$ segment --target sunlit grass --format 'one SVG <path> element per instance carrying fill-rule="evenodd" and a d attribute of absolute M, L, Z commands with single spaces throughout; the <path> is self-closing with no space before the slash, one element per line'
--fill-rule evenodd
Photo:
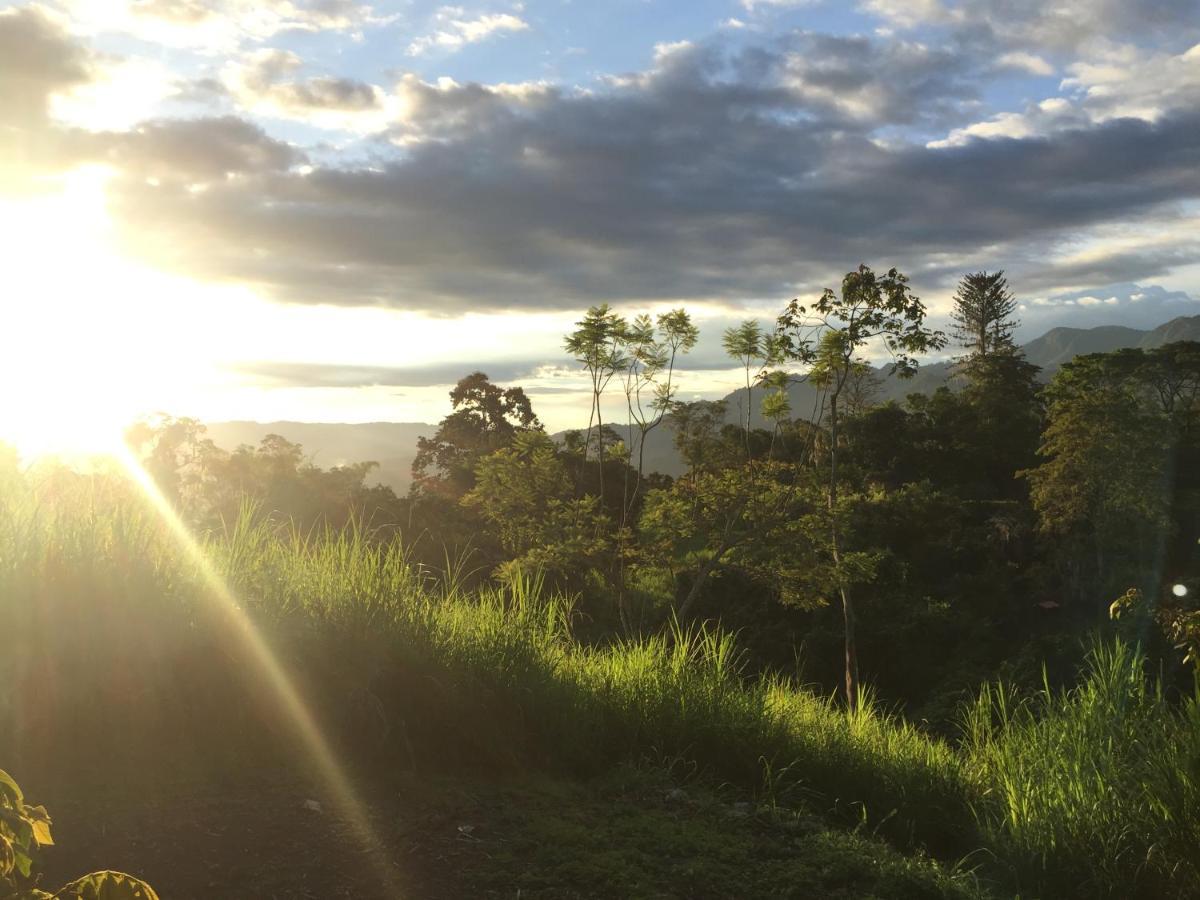
<path fill-rule="evenodd" d="M 61 476 L 42 483 L 11 477 L 0 501 L 0 605 L 8 651 L 0 659 L 0 752 L 26 757 L 62 737 L 62 729 L 124 716 L 128 727 L 112 743 L 157 735 L 136 730 L 146 709 L 159 709 L 191 742 L 228 743 L 263 711 L 239 695 L 254 670 L 229 671 L 231 660 L 207 611 L 209 569 L 268 639 L 327 722 L 364 694 L 379 706 L 375 750 L 386 764 L 404 767 L 455 764 L 536 766 L 579 774 L 600 772 L 625 759 L 680 764 L 782 804 L 801 803 L 845 826 L 862 828 L 952 862 L 964 858 L 1008 891 L 1030 896 L 1184 896 L 1200 892 L 1200 704 L 1171 705 L 1142 673 L 1142 657 L 1127 647 L 1099 649 L 1078 688 L 1021 700 L 1008 688 L 989 686 L 965 713 L 962 746 L 929 736 L 869 700 L 849 715 L 836 703 L 781 678 L 745 678 L 734 637 L 712 628 L 679 628 L 598 648 L 573 640 L 571 600 L 546 595 L 536 577 L 473 593 L 415 564 L 399 540 L 378 540 L 364 527 L 303 533 L 251 509 L 202 541 L 202 556 L 191 558 L 132 488 L 112 478 Z"/>

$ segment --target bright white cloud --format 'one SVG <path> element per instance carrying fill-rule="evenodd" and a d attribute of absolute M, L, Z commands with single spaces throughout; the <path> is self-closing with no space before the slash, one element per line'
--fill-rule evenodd
<path fill-rule="evenodd" d="M 1072 63 L 1066 68 L 1070 75 L 1061 81 L 1061 88 L 1068 96 L 1051 97 L 1030 105 L 1023 112 L 1000 112 L 985 120 L 954 129 L 944 138 L 929 142 L 927 146 L 934 148 L 963 145 L 973 139 L 1022 138 L 1047 135 L 1066 128 L 1079 128 L 1119 118 L 1134 118 L 1154 122 L 1168 111 L 1193 108 L 1200 104 L 1200 48 L 1199 44 L 1180 54 L 1150 52 L 1128 45 L 1110 46 L 1087 61 Z"/>
<path fill-rule="evenodd" d="M 1022 51 L 1013 51 L 1001 55 L 997 60 L 997 67 L 1011 69 L 1039 76 L 1049 76 L 1054 74 L 1055 70 L 1053 65 L 1040 56 Z"/>
<path fill-rule="evenodd" d="M 1131 117 L 1154 121 L 1169 109 L 1193 107 L 1200 103 L 1200 43 L 1177 55 L 1141 50 L 1131 46 L 1114 47 L 1088 61 L 1074 63 L 1067 68 L 1071 75 L 1063 81 L 1063 88 L 1082 97 L 1082 105 L 1091 112 L 1093 120 L 1102 121 L 1113 118 Z"/>
<path fill-rule="evenodd" d="M 409 55 L 419 55 L 434 49 L 455 51 L 467 45 L 480 42 L 499 34 L 524 31 L 530 29 L 528 23 L 519 17 L 508 13 L 486 14 L 470 18 L 463 7 L 448 6 L 439 8 L 434 18 L 436 30 L 429 34 L 418 37 L 408 45 Z"/>

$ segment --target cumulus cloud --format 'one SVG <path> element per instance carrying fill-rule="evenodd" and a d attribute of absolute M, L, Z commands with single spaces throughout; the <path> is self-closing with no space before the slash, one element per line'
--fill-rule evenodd
<path fill-rule="evenodd" d="M 946 254 L 975 255 L 974 266 L 1018 254 L 1027 243 L 1044 256 L 1047 242 L 1110 221 L 1144 214 L 1200 192 L 1200 116 L 1180 111 L 1153 122 L 1119 119 L 1033 136 L 933 148 L 912 145 L 880 146 L 858 112 L 814 93 L 814 82 L 845 82 L 852 97 L 892 91 L 891 115 L 899 120 L 944 113 L 944 87 L 931 88 L 925 62 L 889 71 L 887 87 L 870 85 L 878 48 L 854 51 L 837 48 L 825 73 L 794 65 L 795 46 L 756 47 L 731 53 L 707 45 L 680 49 L 663 56 L 654 70 L 600 92 L 566 92 L 547 86 L 501 89 L 479 85 L 404 80 L 407 117 L 392 135 L 404 152 L 367 168 L 298 170 L 294 150 L 263 144 L 265 135 L 241 131 L 236 146 L 267 155 L 270 165 L 241 166 L 247 177 L 216 182 L 200 195 L 129 177 L 113 208 L 133 235 L 151 222 L 155 238 L 179 249 L 179 263 L 198 275 L 249 282 L 285 299 L 329 303 L 379 303 L 444 312 L 477 308 L 570 307 L 597 300 L 780 297 L 865 261 L 933 271 Z"/>
<path fill-rule="evenodd" d="M 1070 75 L 1062 80 L 1062 87 L 1067 94 L 1029 104 L 1023 112 L 1000 112 L 987 119 L 954 129 L 944 138 L 929 142 L 932 147 L 960 145 L 974 139 L 1023 138 L 1120 118 L 1135 118 L 1152 121 L 1172 111 L 1198 107 L 1200 103 L 1200 43 L 1177 54 L 1147 51 L 1128 45 L 1109 48 L 1086 62 L 1071 63 L 1067 68 Z"/>
<path fill-rule="evenodd" d="M 129 252 L 197 278 L 248 284 L 275 298 L 300 303 L 380 305 L 452 315 L 468 310 L 573 308 L 602 299 L 627 303 L 774 300 L 820 289 L 860 262 L 908 270 L 922 291 L 952 282 L 967 269 L 1004 266 L 1021 290 L 1050 292 L 1080 285 L 1148 280 L 1200 260 L 1200 248 L 1187 241 L 1120 246 L 1100 239 L 1107 223 L 1130 222 L 1169 232 L 1180 205 L 1200 200 L 1200 114 L 1185 92 L 1170 95 L 1152 118 L 1099 114 L 1105 83 L 1097 71 L 1069 68 L 1072 96 L 1035 104 L 1015 118 L 975 122 L 981 82 L 995 69 L 990 59 L 906 38 L 832 37 L 801 32 L 750 43 L 723 39 L 663 44 L 650 67 L 583 90 L 543 83 L 490 85 L 401 74 L 389 90 L 313 72 L 291 52 L 241 54 L 208 89 L 233 95 L 244 108 L 303 118 L 321 113 L 378 118 L 384 125 L 354 166 L 319 148 L 307 154 L 243 117 L 157 118 L 130 129 L 81 133 L 46 118 L 47 99 L 93 77 L 96 62 L 48 18 L 0 16 L 0 44 L 32 29 L 47 50 L 28 58 L 0 54 L 0 73 L 21 72 L 31 114 L 22 121 L 70 149 L 70 160 L 110 165 L 109 213 Z M 1172 67 L 1192 63 L 1186 50 L 1163 55 Z M 928 145 L 903 129 L 951 136 Z M 1068 249 L 1099 234 L 1088 255 Z"/>
<path fill-rule="evenodd" d="M 434 31 L 416 38 L 408 45 L 408 54 L 419 55 L 434 49 L 454 51 L 467 45 L 480 42 L 500 34 L 527 30 L 531 26 L 518 16 L 507 13 L 491 13 L 471 17 L 462 6 L 443 6 L 434 14 Z"/>

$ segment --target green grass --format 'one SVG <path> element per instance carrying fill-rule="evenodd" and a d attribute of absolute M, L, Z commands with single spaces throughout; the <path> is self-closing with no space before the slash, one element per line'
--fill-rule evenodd
<path fill-rule="evenodd" d="M 1141 655 L 1125 646 L 1098 650 L 1076 690 L 1020 700 L 1002 686 L 987 687 L 966 714 L 960 746 L 929 736 L 869 701 L 849 716 L 832 701 L 781 679 L 745 679 L 734 639 L 718 630 L 685 627 L 597 648 L 573 640 L 571 601 L 545 595 L 536 579 L 470 594 L 414 565 L 399 542 L 375 542 L 362 530 L 301 534 L 249 512 L 223 532 L 204 537 L 204 554 L 260 628 L 340 743 L 381 764 L 405 768 L 536 768 L 579 775 L 600 773 L 633 759 L 685 765 L 775 803 L 806 806 L 827 820 L 951 862 L 965 858 L 1003 892 L 1052 897 L 1200 895 L 1200 704 L 1170 705 L 1143 674 Z M 280 743 L 286 724 L 272 719 L 273 697 L 237 648 L 201 569 L 131 490 L 103 477 L 48 484 L 10 480 L 0 505 L 0 751 L 10 768 L 52 766 L 79 771 L 101 759 L 221 758 Z"/>
<path fill-rule="evenodd" d="M 869 836 L 832 829 L 805 812 L 738 801 L 695 779 L 680 788 L 658 768 L 617 766 L 600 778 L 580 783 L 545 778 L 511 781 L 424 781 L 401 791 L 407 805 L 420 811 L 405 818 L 406 837 L 451 858 L 471 896 L 566 900 L 597 897 L 690 898 L 769 897 L 821 900 L 825 898 L 892 898 L 910 900 L 982 897 L 970 876 L 950 873 L 930 860 L 901 854 Z"/>

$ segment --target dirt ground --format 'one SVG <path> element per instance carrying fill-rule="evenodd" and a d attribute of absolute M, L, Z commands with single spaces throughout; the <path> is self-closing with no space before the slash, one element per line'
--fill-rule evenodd
<path fill-rule="evenodd" d="M 30 802 L 46 804 L 53 818 L 56 846 L 45 849 L 45 887 L 53 888 L 86 872 L 103 869 L 123 870 L 148 880 L 164 900 L 365 900 L 409 898 L 544 900 L 607 898 L 886 898 L 913 900 L 976 896 L 951 884 L 927 862 L 904 857 L 874 841 L 830 829 L 811 815 L 755 805 L 748 798 L 694 781 L 677 782 L 661 770 L 621 767 L 600 779 L 584 782 L 535 775 L 359 777 L 356 785 L 379 849 L 371 850 L 317 779 L 281 770 L 255 770 L 260 776 L 205 781 L 156 775 L 154 784 L 132 777 L 94 789 L 26 790 Z"/>
<path fill-rule="evenodd" d="M 397 792 L 380 784 L 362 793 L 372 825 L 387 854 L 370 851 L 326 792 L 311 781 L 276 774 L 254 782 L 207 786 L 188 783 L 157 785 L 153 791 L 95 791 L 86 800 L 62 799 L 52 805 L 56 846 L 46 853 L 47 884 L 57 884 L 88 871 L 107 868 L 129 872 L 150 881 L 164 900 L 322 898 L 465 897 L 471 894 L 454 880 L 454 867 L 441 864 L 453 852 L 457 831 L 420 833 L 405 826 L 403 805 Z"/>

